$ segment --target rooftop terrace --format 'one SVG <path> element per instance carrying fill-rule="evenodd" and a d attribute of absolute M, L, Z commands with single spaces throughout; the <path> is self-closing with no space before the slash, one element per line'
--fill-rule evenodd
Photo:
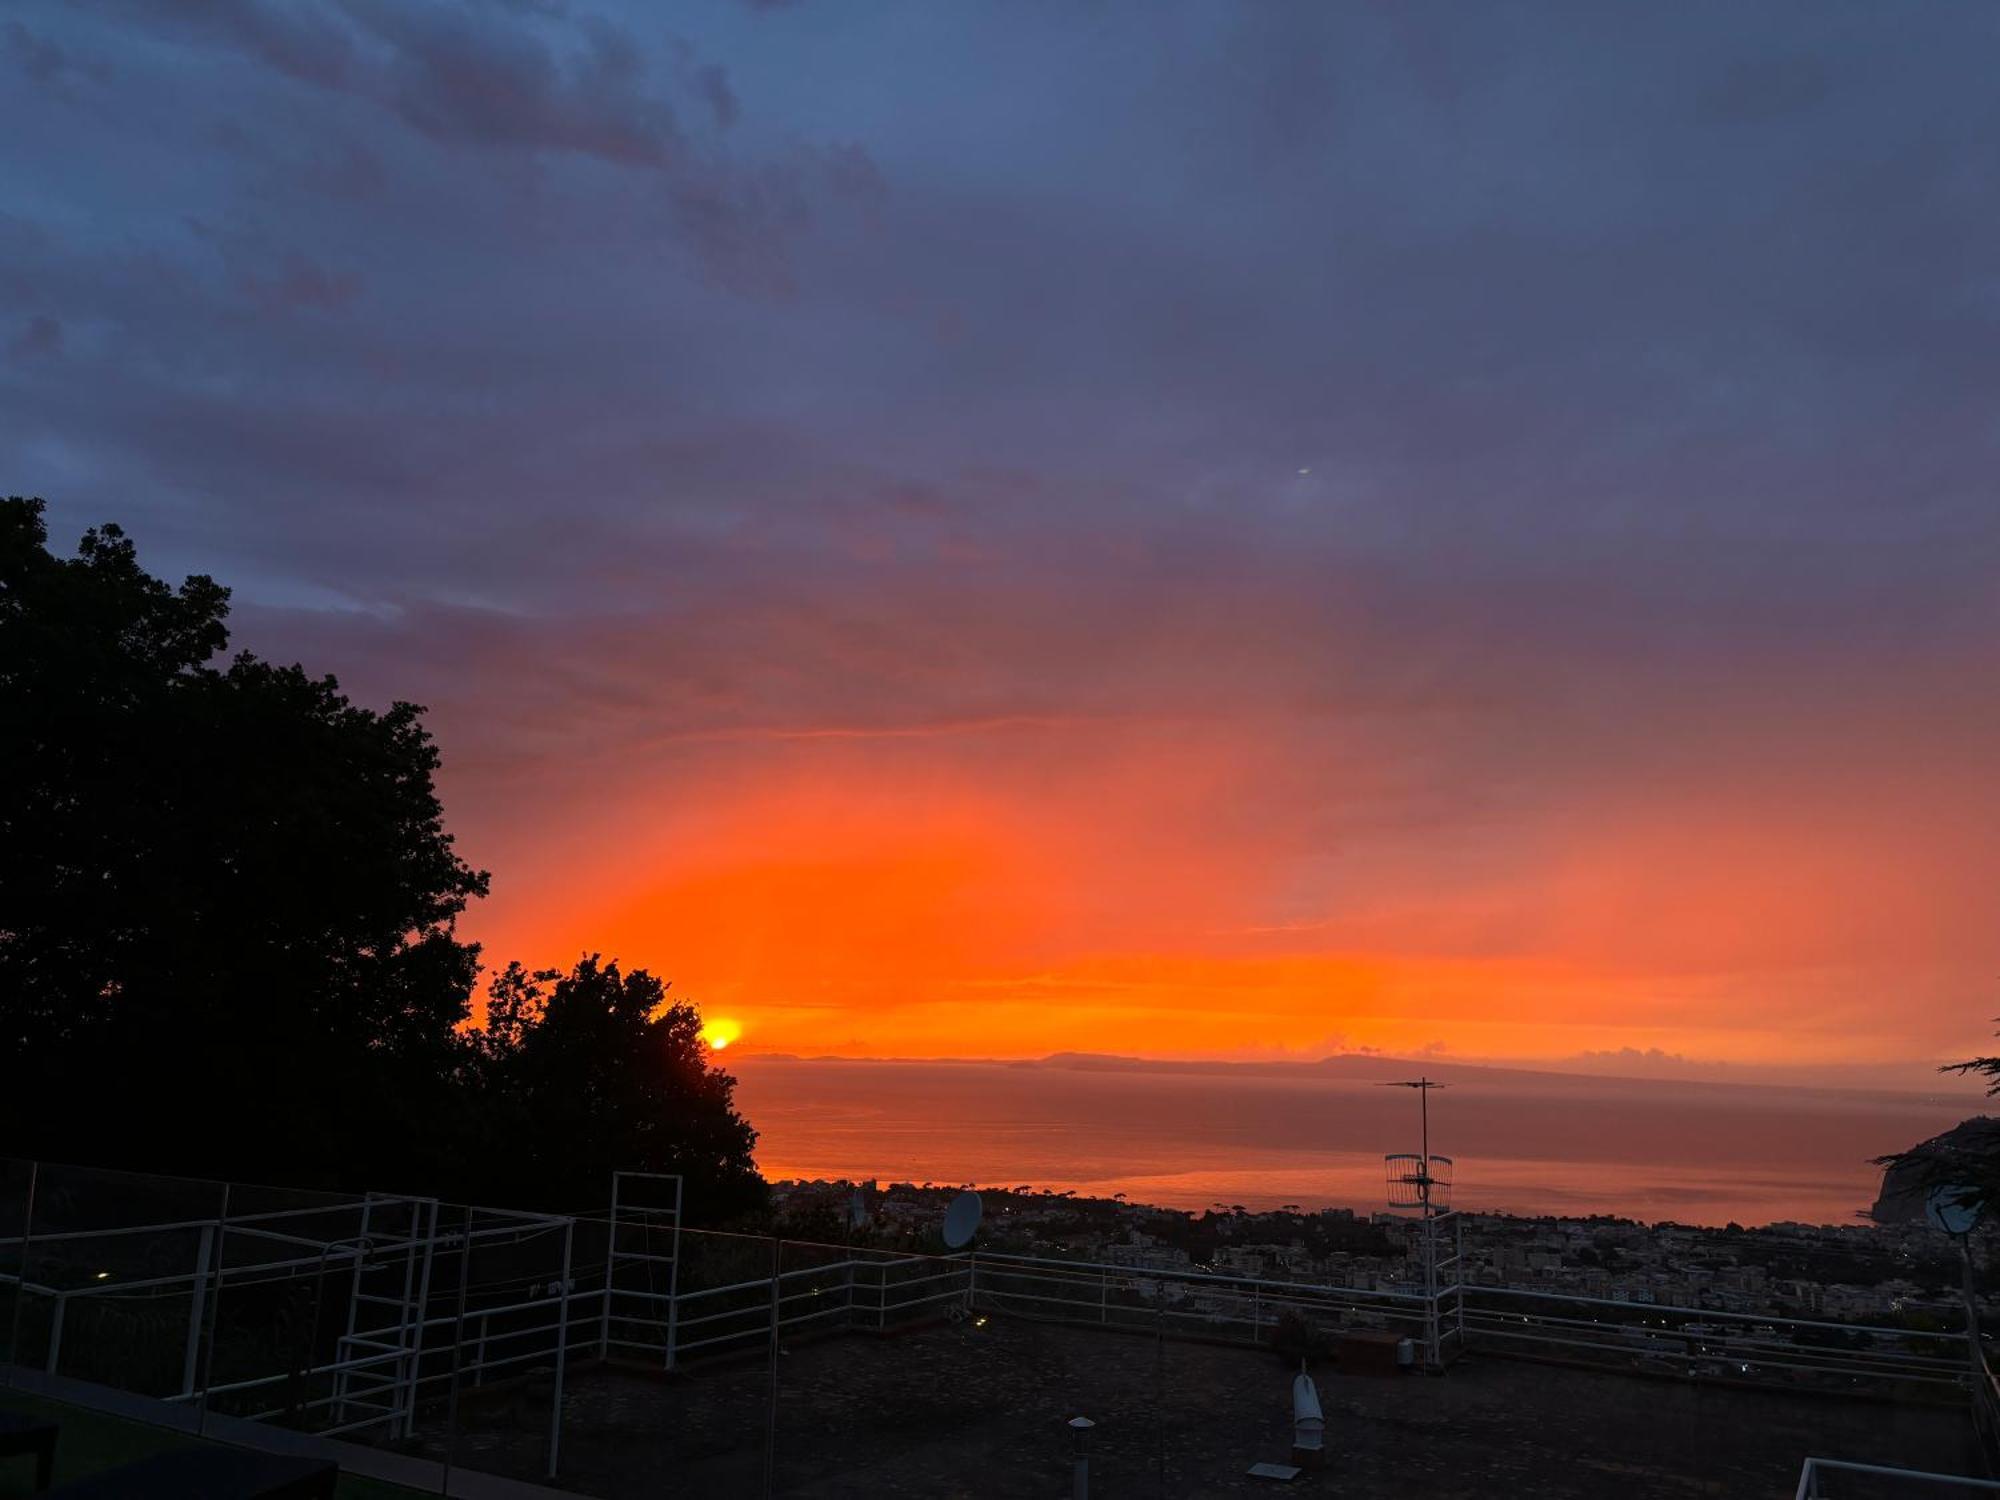
<path fill-rule="evenodd" d="M 617 1209 L 599 1218 L 496 1211 L 379 1194 L 349 1200 L 0 1163 L 0 1383 L 212 1438 L 274 1446 L 318 1444 L 350 1470 L 432 1493 L 517 1497 L 529 1483 L 595 1496 L 1046 1496 L 1067 1492 L 1070 1418 L 1092 1419 L 1093 1497 L 1266 1493 L 1250 1466 L 1289 1457 L 1294 1346 L 1311 1347 L 1327 1423 L 1327 1468 L 1294 1481 L 1295 1491 L 1355 1495 L 1792 1495 L 1808 1457 L 1975 1476 L 1985 1472 L 1972 1412 L 1997 1409 L 1990 1375 L 1969 1381 L 1963 1335 L 1587 1299 L 1447 1282 L 1455 1255 L 1435 1263 L 1436 1295 L 968 1252 L 931 1256 L 683 1230 L 675 1181 L 622 1176 Z M 1414 1368 L 1372 1376 L 1332 1357 L 1345 1338 L 1407 1337 Z M 1820 1492 L 1833 1497 L 1956 1493 L 1842 1472 Z"/>
<path fill-rule="evenodd" d="M 988 1321 L 784 1346 L 779 1362 L 773 1494 L 825 1497 L 1035 1497 L 1067 1493 L 1066 1419 L 1081 1413 L 1093 1418 L 1092 1496 L 1111 1497 L 1304 1493 L 1423 1497 L 1790 1496 L 1806 1454 L 1900 1467 L 1980 1472 L 1970 1425 L 1960 1409 L 1734 1387 L 1711 1381 L 1651 1377 L 1468 1354 L 1443 1375 L 1359 1376 L 1316 1371 L 1328 1424 L 1328 1470 L 1281 1487 L 1246 1475 L 1257 1460 L 1285 1461 L 1291 1440 L 1290 1367 L 1271 1352 L 991 1316 Z M 759 1494 L 768 1450 L 769 1370 L 759 1362 L 671 1377 L 604 1370 L 581 1372 L 565 1391 L 563 1485 L 595 1496 Z M 540 1436 L 512 1421 L 505 1396 L 475 1403 L 461 1414 L 456 1459 L 487 1471 L 534 1473 Z"/>

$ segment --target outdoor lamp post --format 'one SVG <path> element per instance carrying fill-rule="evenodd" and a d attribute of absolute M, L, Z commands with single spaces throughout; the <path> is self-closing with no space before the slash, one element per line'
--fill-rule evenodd
<path fill-rule="evenodd" d="M 1088 1500 L 1089 1488 L 1089 1434 L 1095 1425 L 1092 1420 L 1079 1415 L 1069 1421 L 1068 1426 L 1072 1435 L 1073 1476 L 1072 1500 Z"/>

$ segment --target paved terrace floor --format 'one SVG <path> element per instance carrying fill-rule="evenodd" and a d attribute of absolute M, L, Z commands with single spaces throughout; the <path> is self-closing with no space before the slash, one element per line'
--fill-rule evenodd
<path fill-rule="evenodd" d="M 835 1337 L 792 1347 L 780 1358 L 776 1493 L 802 1497 L 1054 1497 L 1068 1494 L 1064 1422 L 1079 1413 L 1094 1419 L 1093 1500 L 1217 1495 L 1434 1497 L 1790 1497 L 1807 1454 L 1898 1466 L 1978 1472 L 1969 1423 L 1957 1409 L 1879 1403 L 1468 1356 L 1443 1377 L 1368 1378 L 1316 1370 L 1328 1420 L 1329 1468 L 1286 1485 L 1245 1476 L 1254 1461 L 1286 1459 L 1290 1435 L 1290 1373 L 1274 1354 L 996 1318 L 984 1325 L 932 1328 L 898 1337 Z M 771 1375 L 762 1362 L 667 1379 L 603 1368 L 575 1370 L 566 1399 L 561 1486 L 601 1497 L 760 1495 Z M 491 1392 L 461 1408 L 456 1462 L 475 1468 L 537 1477 L 548 1406 Z"/>

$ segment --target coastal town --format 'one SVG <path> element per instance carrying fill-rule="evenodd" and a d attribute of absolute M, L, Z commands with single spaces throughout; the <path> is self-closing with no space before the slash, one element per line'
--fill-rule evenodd
<path fill-rule="evenodd" d="M 1561 1217 L 1462 1211 L 1440 1226 L 1463 1252 L 1461 1282 L 1468 1287 L 1507 1287 L 1594 1301 L 1940 1331 L 1962 1326 L 1959 1255 L 1947 1236 L 1922 1221 L 1828 1225 L 1782 1222 L 1756 1227 L 1647 1223 L 1609 1216 Z M 1266 1212 L 1219 1204 L 1198 1212 L 1019 1187 L 979 1189 L 986 1209 L 978 1248 L 1167 1275 L 1192 1273 L 1365 1292 L 1421 1292 L 1420 1219 L 1412 1214 L 1287 1205 Z M 908 1251 L 942 1250 L 937 1228 L 958 1186 L 791 1180 L 773 1185 L 780 1232 L 798 1237 Z M 1977 1282 L 1985 1296 L 1995 1291 L 1989 1259 L 1974 1245 Z"/>

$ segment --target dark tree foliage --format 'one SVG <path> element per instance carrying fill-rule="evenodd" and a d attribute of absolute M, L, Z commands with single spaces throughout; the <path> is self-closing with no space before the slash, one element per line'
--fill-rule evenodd
<path fill-rule="evenodd" d="M 1958 1200 L 1987 1205 L 1989 1223 L 1995 1206 L 2000 1206 L 2000 1121 L 1977 1116 L 1938 1136 L 1904 1151 L 1875 1158 L 1875 1164 L 1888 1168 L 1883 1197 L 1885 1201 L 1893 1195 L 1917 1197 L 1941 1186 L 1961 1189 Z M 2000 1095 L 2000 1056 L 1984 1056 L 1941 1066 L 1939 1072 L 1981 1075 L 1986 1081 L 1986 1095 Z"/>
<path fill-rule="evenodd" d="M 416 706 L 402 702 L 380 714 L 349 704 L 334 681 L 241 655 L 219 668 L 229 593 L 204 576 L 172 588 L 141 569 L 132 544 L 115 525 L 87 532 L 73 560 L 49 553 L 40 501 L 0 503 L 0 983 L 9 1149 L 175 1171 L 329 1183 L 391 1168 L 401 1142 L 424 1139 L 439 1077 L 455 1069 L 479 952 L 453 935 L 455 918 L 488 881 L 455 854 L 432 782 L 439 759 Z M 436 1169 L 419 1154 L 398 1173 Z"/>
<path fill-rule="evenodd" d="M 693 1011 L 682 1004 L 650 1019 L 640 1008 L 663 997 L 649 976 L 583 966 L 543 1001 L 517 967 L 502 976 L 496 1025 L 466 1033 L 480 953 L 455 934 L 456 919 L 488 881 L 455 853 L 433 782 L 440 759 L 417 706 L 399 702 L 381 714 L 349 703 L 334 681 L 240 655 L 221 666 L 229 592 L 204 576 L 173 587 L 148 575 L 117 526 L 88 531 L 73 559 L 49 553 L 40 500 L 0 500 L 0 1127 L 4 1154 L 309 1186 L 371 1187 L 461 1198 L 518 1182 L 517 1202 L 560 1187 L 573 1207 L 602 1201 L 610 1168 L 682 1159 L 708 1164 L 713 1181 L 749 1176 L 750 1131 L 729 1107 L 730 1079 L 706 1070 Z M 493 1143 L 504 1138 L 534 1173 L 495 1175 Z"/>
<path fill-rule="evenodd" d="M 682 1174 L 691 1213 L 709 1220 L 751 1210 L 763 1204 L 763 1185 L 749 1162 L 757 1134 L 732 1106 L 733 1077 L 711 1066 L 698 1012 L 689 1004 L 668 1002 L 665 985 L 642 969 L 626 973 L 592 953 L 566 974 L 511 964 L 491 982 L 485 1026 L 476 1036 L 487 1117 L 495 1129 L 488 1146 L 488 1201 L 575 1209 L 601 1204 L 610 1175 L 616 1168 Z"/>

